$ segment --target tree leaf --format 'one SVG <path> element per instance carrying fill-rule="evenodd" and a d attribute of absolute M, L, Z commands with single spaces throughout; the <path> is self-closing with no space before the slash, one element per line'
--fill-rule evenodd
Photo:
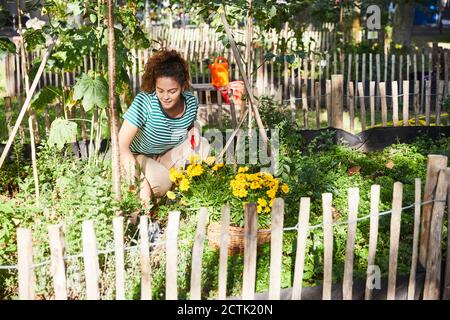
<path fill-rule="evenodd" d="M 76 141 L 77 128 L 77 124 L 74 122 L 68 121 L 62 118 L 56 118 L 52 123 L 49 135 L 48 143 L 51 145 L 56 145 L 59 150 L 63 148 L 66 143 L 71 143 Z"/>
<path fill-rule="evenodd" d="M 103 109 L 107 107 L 108 101 L 108 85 L 106 80 L 103 76 L 99 75 L 95 76 L 94 74 L 83 74 L 78 80 L 74 88 L 74 100 L 82 100 L 82 105 L 86 112 L 90 110 L 95 106 Z"/>
<path fill-rule="evenodd" d="M 16 46 L 15 45 L 12 41 L 7 38 L 0 38 L 0 59 L 4 59 L 2 58 L 8 53 L 10 53 L 15 54 L 16 50 Z"/>
<path fill-rule="evenodd" d="M 34 95 L 33 99 L 31 103 L 31 107 L 35 110 L 41 110 L 43 109 L 50 104 L 52 104 L 57 99 L 62 96 L 62 92 L 61 89 L 53 86 L 47 86 L 43 88 L 35 95 Z"/>

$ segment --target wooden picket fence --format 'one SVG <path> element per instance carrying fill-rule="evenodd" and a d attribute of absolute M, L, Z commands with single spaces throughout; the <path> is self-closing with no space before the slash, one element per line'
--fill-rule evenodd
<path fill-rule="evenodd" d="M 450 263 L 449 259 L 450 239 L 447 248 L 447 261 L 445 278 L 441 280 L 442 239 L 442 229 L 444 221 L 445 203 L 450 206 L 450 170 L 447 166 L 447 157 L 434 155 L 428 156 L 427 175 L 423 197 L 420 178 L 415 181 L 414 226 L 412 257 L 407 299 L 414 299 L 419 295 L 416 291 L 416 270 L 419 263 L 427 269 L 423 290 L 423 299 L 450 299 Z M 322 299 L 332 299 L 333 234 L 332 193 L 326 193 L 322 196 L 323 224 L 316 226 L 309 226 L 310 198 L 305 197 L 301 198 L 297 230 L 297 242 L 293 285 L 291 299 L 302 299 L 303 270 L 309 229 L 323 227 L 324 265 Z M 245 222 L 243 282 L 241 298 L 250 300 L 255 298 L 255 288 L 257 253 L 257 216 L 256 205 L 252 203 L 245 206 Z M 282 266 L 281 262 L 282 254 L 284 207 L 284 200 L 278 197 L 274 202 L 271 219 L 270 279 L 268 299 L 280 299 Z M 390 228 L 389 273 L 386 300 L 396 300 L 396 286 L 402 207 L 403 185 L 400 181 L 394 184 Z M 86 298 L 95 300 L 100 298 L 99 285 L 99 267 L 98 252 L 93 221 L 83 221 L 82 235 Z M 31 229 L 18 228 L 17 232 L 19 299 L 35 299 L 32 246 L 33 242 Z M 360 212 L 358 207 L 360 197 L 358 188 L 350 188 L 348 195 L 348 225 L 342 293 L 343 299 L 352 299 L 354 249 L 357 223 Z M 166 299 L 178 299 L 177 271 L 178 245 L 178 235 L 180 219 L 180 212 L 170 212 L 165 233 L 166 273 Z M 64 234 L 60 225 L 53 225 L 48 228 L 51 256 L 51 266 L 55 299 L 68 299 L 64 250 Z M 197 216 L 198 222 L 192 252 L 190 299 L 195 300 L 201 299 L 201 287 L 202 263 L 208 214 L 207 208 L 201 208 Z M 380 185 L 372 185 L 370 195 L 370 216 L 370 231 L 367 279 L 364 298 L 368 300 L 373 298 L 369 267 L 374 265 L 377 247 L 380 189 Z M 140 233 L 141 299 L 152 299 L 152 275 L 148 237 L 148 217 L 140 216 Z M 123 227 L 124 217 L 113 218 L 115 264 L 115 287 L 116 299 L 125 299 L 124 236 Z M 230 222 L 229 207 L 223 206 L 221 222 L 222 227 L 218 279 L 218 299 L 226 299 L 227 286 L 228 236 L 227 229 Z M 444 293 L 440 290 L 443 281 Z"/>

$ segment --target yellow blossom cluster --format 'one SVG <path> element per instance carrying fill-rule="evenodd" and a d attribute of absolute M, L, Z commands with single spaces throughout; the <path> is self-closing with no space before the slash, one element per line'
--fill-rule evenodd
<path fill-rule="evenodd" d="M 263 196 L 258 198 L 257 203 L 257 213 L 266 212 L 270 212 L 274 200 L 279 189 L 279 180 L 269 173 L 264 172 L 252 173 L 247 173 L 250 169 L 247 167 L 240 167 L 238 173 L 230 183 L 233 195 L 239 198 L 246 198 L 250 193 L 255 194 L 265 193 Z M 289 188 L 285 183 L 281 186 L 281 190 L 284 194 L 289 192 Z"/>
<path fill-rule="evenodd" d="M 189 190 L 191 182 L 193 178 L 201 176 L 205 172 L 205 168 L 208 168 L 204 164 L 210 167 L 213 166 L 211 169 L 214 171 L 217 171 L 225 165 L 223 163 L 219 163 L 215 164 L 216 160 L 216 157 L 212 156 L 207 157 L 203 162 L 200 156 L 196 154 L 192 154 L 189 158 L 189 164 L 185 169 L 179 168 L 181 169 L 171 168 L 169 171 L 169 177 L 172 182 L 177 186 L 178 186 L 180 191 L 185 192 Z M 169 199 L 175 199 L 176 195 L 173 191 L 169 191 L 166 195 Z"/>

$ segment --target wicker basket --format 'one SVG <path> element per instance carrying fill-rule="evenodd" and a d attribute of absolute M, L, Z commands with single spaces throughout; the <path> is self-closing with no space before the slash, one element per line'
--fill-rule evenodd
<path fill-rule="evenodd" d="M 244 228 L 232 226 L 229 226 L 228 229 L 229 238 L 228 245 L 228 255 L 242 254 L 244 251 Z M 221 231 L 221 223 L 211 222 L 208 226 L 207 230 L 208 242 L 209 248 L 220 249 Z M 269 242 L 271 237 L 271 229 L 259 229 L 257 233 L 257 244 L 260 245 Z"/>

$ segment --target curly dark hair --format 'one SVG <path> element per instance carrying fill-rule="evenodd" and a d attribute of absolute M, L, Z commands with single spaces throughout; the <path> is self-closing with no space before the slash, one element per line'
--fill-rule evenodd
<path fill-rule="evenodd" d="M 148 60 L 145 66 L 145 71 L 142 80 L 141 89 L 146 92 L 154 92 L 156 88 L 156 79 L 160 77 L 170 77 L 177 81 L 182 87 L 184 91 L 191 86 L 191 78 L 188 64 L 186 61 L 177 51 L 173 50 L 162 49 L 158 51 L 152 56 Z"/>

